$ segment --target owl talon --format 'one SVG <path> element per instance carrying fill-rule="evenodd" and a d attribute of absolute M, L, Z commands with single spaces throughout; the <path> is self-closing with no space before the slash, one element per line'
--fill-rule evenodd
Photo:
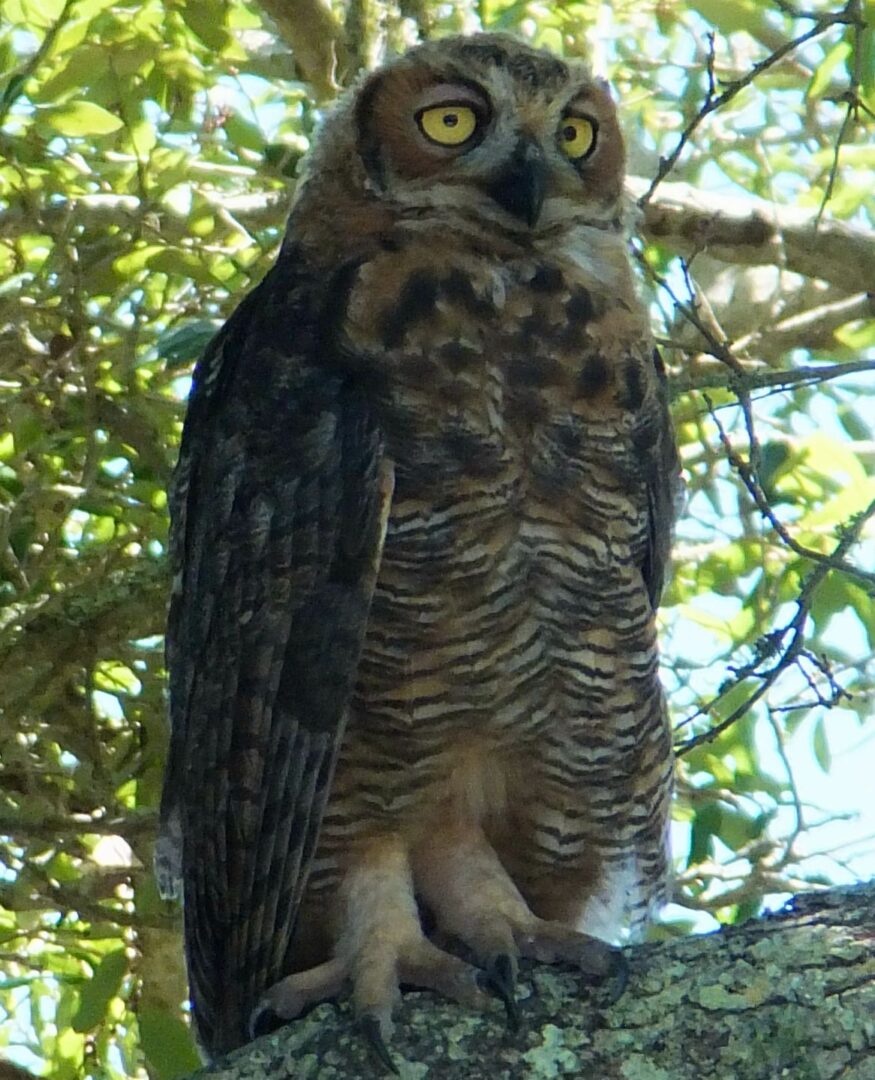
<path fill-rule="evenodd" d="M 268 1013 L 272 1013 L 278 1022 L 274 1027 L 284 1022 L 295 1019 L 312 1006 L 337 997 L 342 993 L 348 981 L 347 963 L 335 958 L 311 969 L 291 974 L 270 987 L 250 1014 L 248 1026 L 251 1037 L 266 1033 L 263 1027 Z"/>
<path fill-rule="evenodd" d="M 270 1034 L 285 1022 L 266 1001 L 263 1000 L 251 1011 L 247 1027 L 250 1040 L 256 1039 L 264 1035 Z"/>
<path fill-rule="evenodd" d="M 587 975 L 605 977 L 615 973 L 617 963 L 615 957 L 619 951 L 602 940 L 577 931 L 557 922 L 537 920 L 536 925 L 515 936 L 522 956 L 541 962 L 551 964 L 563 962 L 574 966 Z"/>
<path fill-rule="evenodd" d="M 399 1075 L 399 1071 L 388 1049 L 383 1033 L 383 1023 L 379 1015 L 374 1012 L 368 1012 L 358 1017 L 358 1026 L 373 1056 L 382 1068 L 395 1075 Z"/>
<path fill-rule="evenodd" d="M 515 957 L 507 953 L 497 954 L 487 965 L 482 980 L 485 988 L 495 993 L 503 1003 L 505 1008 L 508 1028 L 512 1033 L 519 1029 L 521 1021 L 521 1015 L 518 1003 L 516 999 L 516 983 L 517 965 Z"/>
<path fill-rule="evenodd" d="M 598 1002 L 601 1007 L 608 1008 L 617 1002 L 625 992 L 629 978 L 629 966 L 624 953 L 619 949 L 613 949 L 611 956 L 611 961 L 614 967 L 604 975 L 603 980 L 597 991 Z"/>

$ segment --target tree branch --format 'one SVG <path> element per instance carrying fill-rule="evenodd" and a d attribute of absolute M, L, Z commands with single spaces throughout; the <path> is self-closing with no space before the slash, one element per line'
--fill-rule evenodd
<path fill-rule="evenodd" d="M 707 193 L 685 183 L 662 183 L 658 196 L 644 207 L 639 226 L 644 238 L 660 243 L 685 259 L 704 251 L 721 261 L 738 265 L 780 265 L 805 276 L 829 281 L 851 296 L 864 291 L 875 295 L 875 232 L 833 220 L 817 222 L 815 213 L 776 205 L 758 197 Z M 144 208 L 136 196 L 100 194 L 79 196 L 41 208 L 39 222 L 20 204 L 0 211 L 0 233 L 12 237 L 39 230 L 51 232 L 74 224 L 89 229 L 141 227 L 144 237 L 175 243 L 191 238 L 189 216 L 164 205 L 144 218 Z M 209 204 L 226 212 L 249 233 L 272 227 L 281 230 L 291 199 L 286 189 L 252 195 L 237 195 L 205 188 L 198 193 Z M 628 177 L 627 188 L 633 197 L 647 188 L 646 178 Z"/>
<path fill-rule="evenodd" d="M 280 36 L 291 48 L 303 80 L 311 85 L 317 100 L 329 100 L 335 96 L 348 72 L 349 62 L 348 53 L 343 38 L 343 29 L 326 0 L 261 0 L 260 5 L 272 19 Z"/>
<path fill-rule="evenodd" d="M 774 1080 L 782 1075 L 800 1080 L 867 1080 L 875 1047 L 875 956 L 870 945 L 875 935 L 875 885 L 801 894 L 778 913 L 718 932 L 627 949 L 630 977 L 626 992 L 608 1008 L 569 971 L 530 965 L 523 969 L 520 996 L 524 1022 L 520 1032 L 508 1033 L 499 1003 L 487 1014 L 476 1014 L 426 993 L 406 993 L 399 1008 L 392 1052 L 402 1077 L 441 1080 L 492 1080 L 569 1075 L 607 1080 L 725 1080 Z M 345 1004 L 336 1009 L 328 1005 L 194 1074 L 201 1080 L 269 1080 L 379 1076 Z"/>
<path fill-rule="evenodd" d="M 157 813 L 153 811 L 141 811 L 125 817 L 95 818 L 85 814 L 74 814 L 69 816 L 43 817 L 38 820 L 30 820 L 18 813 L 0 812 L 0 835 L 28 839 L 32 837 L 49 841 L 86 835 L 118 836 L 128 840 L 136 836 L 153 837 L 157 829 Z"/>
<path fill-rule="evenodd" d="M 2 682 L 4 706 L 14 715 L 19 706 L 40 684 L 72 657 L 80 657 L 106 638 L 116 642 L 162 632 L 164 618 L 163 609 L 168 585 L 164 560 L 142 559 L 126 561 L 112 570 L 104 569 L 96 589 L 94 576 L 60 592 L 37 597 L 5 609 L 6 621 L 0 628 L 0 678 Z"/>
<path fill-rule="evenodd" d="M 691 390 L 725 389 L 738 384 L 748 391 L 763 389 L 783 390 L 795 386 L 809 386 L 851 375 L 875 371 L 875 360 L 860 360 L 841 364 L 809 365 L 787 370 L 781 370 L 743 365 L 741 371 L 729 373 L 723 363 L 700 363 L 693 369 L 672 375 L 670 385 L 670 396 L 673 401 Z M 671 341 L 660 341 L 659 344 L 671 346 Z"/>
<path fill-rule="evenodd" d="M 760 683 L 731 714 L 712 727 L 688 739 L 676 747 L 676 754 L 684 755 L 703 743 L 711 742 L 749 712 L 787 670 L 805 655 L 828 684 L 830 696 L 825 698 L 818 690 L 819 704 L 831 707 L 848 694 L 836 683 L 825 659 L 813 656 L 805 647 L 805 636 L 815 592 L 830 571 L 838 570 L 857 578 L 872 587 L 875 576 L 848 563 L 845 556 L 858 541 L 865 525 L 875 514 L 875 501 L 840 530 L 838 541 L 831 552 L 824 554 L 800 545 L 776 518 L 748 464 L 742 461 L 731 447 L 721 428 L 721 437 L 732 465 L 738 472 L 755 503 L 786 545 L 797 554 L 813 562 L 814 566 L 804 581 L 797 600 L 795 613 L 786 625 L 758 641 L 753 660 L 734 671 L 734 678 L 710 701 L 677 725 L 676 730 L 686 727 L 701 716 L 711 714 L 730 691 L 749 678 L 758 679 Z"/>
<path fill-rule="evenodd" d="M 875 292 L 875 231 L 833 220 L 818 221 L 815 213 L 776 205 L 758 197 L 707 193 L 685 183 L 665 183 L 660 186 L 658 199 L 647 203 L 643 209 L 642 234 L 688 259 L 704 250 L 717 260 L 740 265 L 781 265 L 799 274 L 832 282 L 848 293 Z M 646 181 L 638 177 L 628 177 L 627 186 L 633 195 L 645 189 Z"/>

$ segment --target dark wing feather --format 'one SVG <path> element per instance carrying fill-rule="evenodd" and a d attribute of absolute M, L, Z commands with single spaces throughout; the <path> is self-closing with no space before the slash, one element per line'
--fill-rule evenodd
<path fill-rule="evenodd" d="M 660 601 L 668 568 L 673 531 L 682 492 L 679 457 L 673 427 L 668 409 L 668 399 L 665 369 L 659 352 L 654 350 L 653 359 L 658 381 L 658 391 L 645 422 L 651 429 L 647 482 L 648 502 L 648 542 L 643 568 L 643 574 L 652 606 L 656 608 Z"/>
<path fill-rule="evenodd" d="M 248 1017 L 264 990 L 280 978 L 328 794 L 360 653 L 391 494 L 391 476 L 370 404 L 360 387 L 330 362 L 331 340 L 320 333 L 320 314 L 290 264 L 292 252 L 285 250 L 278 266 L 241 305 L 210 346 L 196 373 L 171 500 L 171 560 L 176 575 L 167 632 L 172 735 L 162 808 L 165 835 L 157 858 L 165 890 L 172 885 L 180 837 L 186 944 L 191 996 L 199 1038 L 210 1056 L 245 1042 Z"/>

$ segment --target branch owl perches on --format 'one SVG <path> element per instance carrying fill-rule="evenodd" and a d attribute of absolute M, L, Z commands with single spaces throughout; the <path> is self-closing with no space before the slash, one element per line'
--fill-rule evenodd
<path fill-rule="evenodd" d="M 600 976 L 618 969 L 612 942 L 624 922 L 640 925 L 665 896 L 672 757 L 653 625 L 668 554 L 678 463 L 665 402 L 664 379 L 630 269 L 622 221 L 624 149 L 609 91 L 587 70 L 502 35 L 478 35 L 422 45 L 365 79 L 328 118 L 298 194 L 277 264 L 220 331 L 197 368 L 171 499 L 174 582 L 167 637 L 172 729 L 157 862 L 163 892 L 182 891 L 192 1007 L 199 1039 L 211 1057 L 245 1042 L 269 1014 L 291 1019 L 312 1003 L 350 991 L 361 1024 L 384 1054 L 400 984 L 427 987 L 475 1007 L 497 991 L 512 1014 L 517 957 L 570 961 Z"/>

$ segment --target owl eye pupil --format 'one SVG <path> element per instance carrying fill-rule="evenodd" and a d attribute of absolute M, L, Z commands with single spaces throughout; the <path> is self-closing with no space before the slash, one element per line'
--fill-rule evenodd
<path fill-rule="evenodd" d="M 461 148 L 475 135 L 481 122 L 479 115 L 472 106 L 449 102 L 420 110 L 415 116 L 416 122 L 426 138 L 440 146 Z"/>
<path fill-rule="evenodd" d="M 567 141 L 572 142 L 575 138 L 577 133 L 575 128 L 571 125 L 566 125 L 563 130 L 563 138 Z"/>

